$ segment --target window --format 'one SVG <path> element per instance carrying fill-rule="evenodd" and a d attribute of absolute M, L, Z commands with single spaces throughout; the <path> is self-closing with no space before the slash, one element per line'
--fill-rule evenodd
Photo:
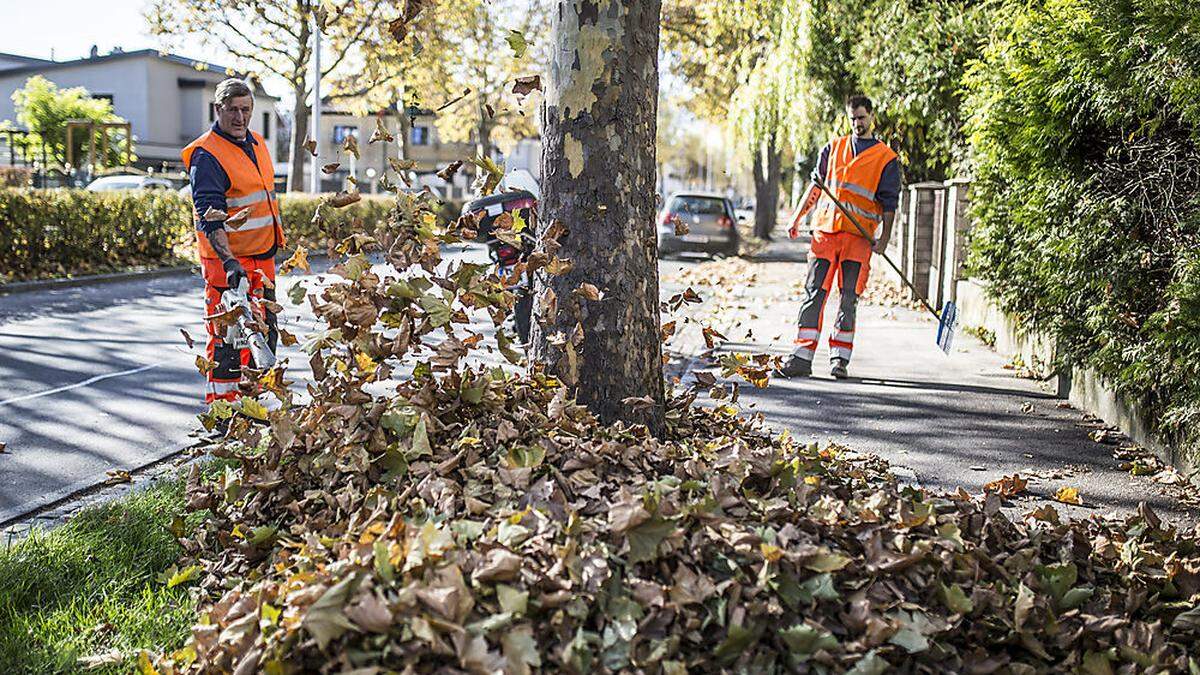
<path fill-rule="evenodd" d="M 114 102 L 114 98 L 113 94 L 92 94 L 91 97 L 92 99 L 101 100 L 106 100 L 111 106 Z"/>
<path fill-rule="evenodd" d="M 270 112 L 262 112 L 262 136 L 264 140 L 265 140 L 270 138 Z"/>
<path fill-rule="evenodd" d="M 343 143 L 348 136 L 352 136 L 357 139 L 359 135 L 358 127 L 353 125 L 335 125 L 333 133 L 333 141 L 335 145 L 339 145 Z"/>
<path fill-rule="evenodd" d="M 427 126 L 414 126 L 411 130 L 411 141 L 413 145 L 429 145 L 430 141 L 430 128 Z"/>
<path fill-rule="evenodd" d="M 720 199 L 695 196 L 681 196 L 674 199 L 670 210 L 673 212 L 700 215 L 724 215 L 726 211 L 724 201 Z"/>

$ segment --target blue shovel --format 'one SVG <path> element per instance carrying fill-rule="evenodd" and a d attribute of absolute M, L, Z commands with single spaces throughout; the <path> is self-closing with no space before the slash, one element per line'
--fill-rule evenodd
<path fill-rule="evenodd" d="M 954 301 L 946 301 L 940 313 L 933 309 L 923 296 L 904 275 L 899 268 L 884 252 L 882 256 L 928 312 L 938 320 L 938 328 L 936 338 L 936 342 L 945 354 L 949 354 L 957 325 L 957 309 Z M 873 242 L 873 238 L 868 232 L 839 200 L 830 191 L 822 178 L 814 175 L 813 180 L 816 185 L 853 224 L 864 238 Z"/>

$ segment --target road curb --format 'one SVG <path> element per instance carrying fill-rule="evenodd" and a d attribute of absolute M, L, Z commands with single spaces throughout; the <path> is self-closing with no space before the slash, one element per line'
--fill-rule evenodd
<path fill-rule="evenodd" d="M 66 278 L 13 282 L 0 285 L 0 296 L 62 288 L 79 287 L 142 279 L 146 279 L 190 273 L 197 269 L 197 265 L 183 265 L 145 270 L 100 274 Z"/>
<path fill-rule="evenodd" d="M 64 288 L 81 287 L 134 280 L 148 279 L 192 273 L 198 274 L 199 264 L 185 265 L 134 271 L 99 274 L 65 278 L 25 281 L 0 284 L 0 296 Z M 310 262 L 328 261 L 330 257 L 323 253 L 310 253 L 308 258 Z M 278 263 L 287 258 L 276 258 Z"/>

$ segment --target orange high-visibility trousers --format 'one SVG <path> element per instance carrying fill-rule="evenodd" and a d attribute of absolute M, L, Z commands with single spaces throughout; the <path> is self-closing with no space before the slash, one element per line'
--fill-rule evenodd
<path fill-rule="evenodd" d="M 846 232 L 826 232 L 818 230 L 813 232 L 808 261 L 808 274 L 805 287 L 805 292 L 798 319 L 798 330 L 793 354 L 812 362 L 821 335 L 825 302 L 836 275 L 841 299 L 834 329 L 829 336 L 830 354 L 831 359 L 851 360 L 855 330 L 857 299 L 866 287 L 873 242 L 859 235 Z"/>
<path fill-rule="evenodd" d="M 216 364 L 207 374 L 204 398 L 206 405 L 218 400 L 236 401 L 241 394 L 239 387 L 242 377 L 242 367 L 254 365 L 249 349 L 237 349 L 225 343 L 222 335 L 218 335 L 212 322 L 206 322 L 207 340 L 206 350 L 207 358 Z M 247 274 L 250 293 L 256 297 L 272 301 L 276 298 L 274 286 L 275 274 L 275 264 L 273 258 L 259 260 L 248 257 L 237 257 Z M 200 258 L 205 284 L 206 316 L 217 313 L 222 292 L 228 288 L 226 274 L 220 260 L 215 258 Z M 267 339 L 272 352 L 276 350 L 278 339 L 277 316 L 268 310 L 263 317 L 269 328 Z M 264 282 L 264 278 L 270 282 L 270 288 Z"/>

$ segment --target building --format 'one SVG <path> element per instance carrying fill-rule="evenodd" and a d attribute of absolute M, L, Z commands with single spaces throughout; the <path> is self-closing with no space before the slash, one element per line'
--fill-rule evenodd
<path fill-rule="evenodd" d="M 321 189 L 328 192 L 343 189 L 352 170 L 361 192 L 381 192 L 379 182 L 386 172 L 391 172 L 388 178 L 394 183 L 398 181 L 388 162 L 388 158 L 397 159 L 404 154 L 401 112 L 394 107 L 364 115 L 336 108 L 327 100 L 321 114 L 321 131 L 317 140 L 319 165 L 340 164 L 333 173 L 322 176 Z M 434 114 L 429 111 L 420 111 L 408 124 L 407 157 L 416 162 L 414 186 L 429 186 L 442 199 L 457 201 L 465 199 L 469 190 L 469 169 L 461 170 L 449 184 L 435 175 L 453 161 L 467 159 L 475 155 L 475 144 L 443 142 L 434 124 Z M 394 137 L 392 142 L 368 143 L 380 120 Z M 360 154 L 358 160 L 342 150 L 346 136 L 356 136 Z M 309 185 L 308 170 L 307 165 L 305 185 Z"/>
<path fill-rule="evenodd" d="M 67 61 L 54 61 L 0 53 L 0 120 L 17 121 L 11 94 L 23 87 L 29 78 L 39 74 L 61 88 L 84 87 L 93 97 L 109 99 L 115 113 L 131 124 L 138 168 L 182 169 L 179 153 L 182 147 L 207 130 L 216 116 L 212 104 L 217 82 L 237 74 L 230 69 L 185 57 L 149 49 L 126 52 L 118 50 L 100 56 L 93 47 L 91 57 Z M 265 137 L 274 147 L 279 130 L 276 108 L 279 99 L 267 94 L 259 87 L 256 93 L 256 112 L 251 128 Z"/>

